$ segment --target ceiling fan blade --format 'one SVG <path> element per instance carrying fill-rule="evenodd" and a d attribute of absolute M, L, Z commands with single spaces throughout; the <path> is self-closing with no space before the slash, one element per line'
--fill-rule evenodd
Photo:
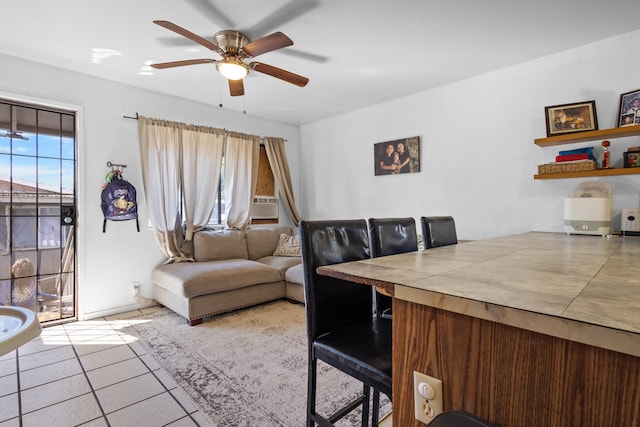
<path fill-rule="evenodd" d="M 185 60 L 168 62 L 151 64 L 150 66 L 153 68 L 160 69 L 170 68 L 183 66 L 194 65 L 209 63 L 215 63 L 218 61 L 211 59 L 195 59 L 191 60 Z"/>
<path fill-rule="evenodd" d="M 243 81 L 244 80 L 241 79 L 237 80 L 228 80 L 229 84 L 229 87 L 231 96 L 240 96 L 244 95 L 244 90 Z"/>
<path fill-rule="evenodd" d="M 224 28 L 233 28 L 237 25 L 232 21 L 217 7 L 213 4 L 211 0 L 207 1 L 201 0 L 187 0 L 187 4 L 188 3 L 201 14 L 205 16 L 213 22 Z"/>
<path fill-rule="evenodd" d="M 154 23 L 181 35 L 211 50 L 222 54 L 222 49 L 214 43 L 206 39 L 179 26 L 168 21 L 159 20 L 155 20 Z"/>
<path fill-rule="evenodd" d="M 291 48 L 285 50 L 279 51 L 278 54 L 286 55 L 292 57 L 319 63 L 325 63 L 329 61 L 328 57 L 320 55 L 302 51 Z"/>
<path fill-rule="evenodd" d="M 289 0 L 287 3 L 275 10 L 269 15 L 265 17 L 251 28 L 247 28 L 245 34 L 247 34 L 251 37 L 257 37 L 264 34 L 267 34 L 277 29 L 282 27 L 289 22 L 317 7 L 320 5 L 320 1 L 316 0 Z"/>
<path fill-rule="evenodd" d="M 250 65 L 251 69 L 271 76 L 282 80 L 300 87 L 304 87 L 309 81 L 309 79 L 291 72 L 269 65 L 257 62 L 252 62 Z"/>
<path fill-rule="evenodd" d="M 293 45 L 293 41 L 282 32 L 275 32 L 275 33 L 265 36 L 246 45 L 242 48 L 243 52 L 249 56 L 253 57 L 275 50 L 288 46 Z"/>
<path fill-rule="evenodd" d="M 177 36 L 168 36 L 164 37 L 159 37 L 155 38 L 164 46 L 169 47 L 193 47 L 193 42 L 190 40 L 183 37 Z"/>

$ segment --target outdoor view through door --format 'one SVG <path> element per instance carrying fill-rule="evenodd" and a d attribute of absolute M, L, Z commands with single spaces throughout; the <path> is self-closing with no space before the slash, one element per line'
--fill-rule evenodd
<path fill-rule="evenodd" d="M 76 222 L 76 120 L 74 112 L 40 106 L 23 104 L 0 99 L 0 305 L 12 305 L 26 307 L 36 312 L 41 322 L 76 318 L 76 254 L 74 233 Z"/>

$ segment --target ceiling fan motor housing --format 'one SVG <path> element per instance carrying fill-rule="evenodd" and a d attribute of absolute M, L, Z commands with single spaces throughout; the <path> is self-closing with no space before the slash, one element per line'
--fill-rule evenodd
<path fill-rule="evenodd" d="M 244 34 L 240 32 L 232 30 L 223 30 L 215 33 L 214 36 L 215 43 L 220 47 L 226 52 L 233 53 L 238 53 L 240 50 L 242 48 L 250 42 L 249 38 Z"/>

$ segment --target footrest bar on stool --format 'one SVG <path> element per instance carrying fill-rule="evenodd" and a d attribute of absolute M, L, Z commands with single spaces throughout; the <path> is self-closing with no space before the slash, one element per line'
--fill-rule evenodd
<path fill-rule="evenodd" d="M 362 404 L 364 400 L 364 396 L 362 394 L 360 397 L 354 400 L 344 407 L 333 414 L 329 417 L 329 421 L 332 423 L 341 419 L 356 408 Z"/>

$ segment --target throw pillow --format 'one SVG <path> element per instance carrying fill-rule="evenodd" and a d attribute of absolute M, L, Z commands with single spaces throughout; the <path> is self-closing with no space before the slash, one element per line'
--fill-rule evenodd
<path fill-rule="evenodd" d="M 279 238 L 278 244 L 273 254 L 274 256 L 297 257 L 301 257 L 301 251 L 300 240 L 299 235 L 294 235 L 290 236 L 286 234 L 282 233 Z"/>

